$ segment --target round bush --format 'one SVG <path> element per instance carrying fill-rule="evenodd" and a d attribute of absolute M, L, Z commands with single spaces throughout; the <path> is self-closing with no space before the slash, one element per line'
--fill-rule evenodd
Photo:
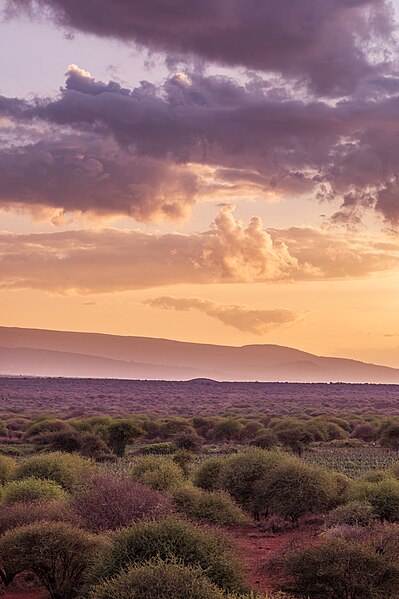
<path fill-rule="evenodd" d="M 242 524 L 248 521 L 248 517 L 228 494 L 222 491 L 205 491 L 201 489 L 187 486 L 179 488 L 173 492 L 173 499 L 176 509 L 191 519 L 211 524 L 224 525 Z"/>
<path fill-rule="evenodd" d="M 157 519 L 171 513 L 174 509 L 169 495 L 156 491 L 145 485 L 139 483 L 126 476 L 118 476 L 111 472 L 104 471 L 93 476 L 86 485 L 74 498 L 72 504 L 77 513 L 81 516 L 86 527 L 93 531 L 113 530 L 128 526 L 141 518 Z"/>
<path fill-rule="evenodd" d="M 275 572 L 280 571 L 279 587 L 286 591 L 291 592 L 298 597 L 317 599 L 393 599 L 397 597 L 397 591 L 399 583 L 399 567 L 385 556 L 377 552 L 369 545 L 353 543 L 348 543 L 340 539 L 331 538 L 319 545 L 302 548 L 290 552 L 280 560 Z"/>
<path fill-rule="evenodd" d="M 320 512 L 329 507 L 334 497 L 334 479 L 329 473 L 321 468 L 314 467 L 297 460 L 288 463 L 279 465 L 268 474 L 259 480 L 255 488 L 255 501 L 260 512 L 265 512 L 269 509 L 279 516 L 297 521 L 300 516 L 311 513 Z"/>
<path fill-rule="evenodd" d="M 351 498 L 355 500 L 369 502 L 372 506 L 377 516 L 383 520 L 394 522 L 399 520 L 399 481 L 395 479 L 384 479 L 378 482 L 372 482 L 362 481 L 356 482 L 351 493 Z"/>
<path fill-rule="evenodd" d="M 25 438 L 29 440 L 33 440 L 36 436 L 47 433 L 66 431 L 71 431 L 72 427 L 68 423 L 58 419 L 42 419 L 31 424 L 28 428 L 25 434 Z"/>
<path fill-rule="evenodd" d="M 16 465 L 15 460 L 7 456 L 0 456 L 0 485 L 3 485 L 9 481 L 13 476 L 15 471 Z"/>
<path fill-rule="evenodd" d="M 202 489 L 210 491 L 221 489 L 222 482 L 221 479 L 221 475 L 225 460 L 221 458 L 214 457 L 206 460 L 201 465 L 194 473 L 194 484 Z"/>
<path fill-rule="evenodd" d="M 115 578 L 96 587 L 90 595 L 90 599 L 213 599 L 222 599 L 227 596 L 207 578 L 200 569 L 176 563 L 169 563 L 160 560 L 130 568 Z"/>
<path fill-rule="evenodd" d="M 129 528 L 121 530 L 115 534 L 113 546 L 98 573 L 99 578 L 107 578 L 115 575 L 132 565 L 138 565 L 155 558 L 167 560 L 173 558 L 180 561 L 184 565 L 200 567 L 206 572 L 208 578 L 219 587 L 228 591 L 242 591 L 244 586 L 241 565 L 237 560 L 230 544 L 227 539 L 218 534 L 203 529 L 189 522 L 173 518 L 169 518 L 160 522 L 138 522 Z"/>
<path fill-rule="evenodd" d="M 78 594 L 82 584 L 102 556 L 102 552 L 106 546 L 105 542 L 100 538 L 64 523 L 44 522 L 19 528 L 9 531 L 0 538 L 0 562 L 7 582 L 11 582 L 15 575 L 28 570 L 34 573 L 49 593 L 52 599 L 74 599 Z"/>
<path fill-rule="evenodd" d="M 185 480 L 181 469 L 172 459 L 153 456 L 144 456 L 137 458 L 133 464 L 130 472 L 134 479 L 156 490 L 162 491 L 175 488 L 183 484 Z"/>
<path fill-rule="evenodd" d="M 353 501 L 343 505 L 339 506 L 329 513 L 326 518 L 326 525 L 329 527 L 345 525 L 354 526 L 368 526 L 375 521 L 376 517 L 373 507 L 370 503 L 363 501 Z"/>
<path fill-rule="evenodd" d="M 251 448 L 237 454 L 225 458 L 221 475 L 222 486 L 244 509 L 254 511 L 254 506 L 259 503 L 255 495 L 258 482 L 263 479 L 267 479 L 275 468 L 289 460 L 294 459 L 278 451 L 268 451 L 258 448 Z"/>
<path fill-rule="evenodd" d="M 82 479 L 94 468 L 93 464 L 88 460 L 79 456 L 61 452 L 53 452 L 31 457 L 23 460 L 16 470 L 14 479 L 21 480 L 32 477 L 36 478 L 50 480 L 56 482 L 66 490 L 71 492 L 78 488 L 82 483 Z"/>
<path fill-rule="evenodd" d="M 7 506 L 7 509 L 0 509 L 0 535 L 4 534 L 6 531 L 26 525 L 44 521 L 67 522 L 78 527 L 81 523 L 79 516 L 64 502 L 54 501 L 39 501 L 31 503 L 19 502 Z"/>
<path fill-rule="evenodd" d="M 18 481 L 12 481 L 8 483 L 3 487 L 0 498 L 3 505 L 11 505 L 17 502 L 23 502 L 27 503 L 36 501 L 53 500 L 65 500 L 67 495 L 60 485 L 53 481 L 40 479 L 32 477 Z"/>

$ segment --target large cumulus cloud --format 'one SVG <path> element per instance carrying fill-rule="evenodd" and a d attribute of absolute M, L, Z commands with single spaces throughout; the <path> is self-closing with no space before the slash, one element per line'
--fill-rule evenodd
<path fill-rule="evenodd" d="M 128 214 L 140 220 L 149 220 L 155 216 L 182 217 L 196 200 L 205 196 L 213 199 L 230 192 L 243 197 L 265 196 L 279 199 L 291 195 L 312 195 L 320 200 L 336 200 L 342 205 L 333 218 L 335 224 L 357 223 L 365 210 L 374 209 L 393 227 L 399 224 L 398 178 L 399 166 L 399 101 L 395 85 L 399 79 L 394 77 L 376 79 L 370 86 L 369 97 L 349 98 L 335 103 L 294 98 L 285 91 L 268 86 L 264 80 L 255 79 L 242 86 L 229 77 L 206 76 L 200 73 L 179 73 L 169 78 L 158 88 L 145 80 L 134 89 L 127 89 L 114 82 L 104 83 L 96 80 L 88 73 L 72 65 L 59 98 L 27 100 L 0 97 L 0 114 L 22 128 L 37 125 L 51 130 L 52 142 L 47 138 L 21 146 L 17 139 L 0 149 L 0 199 L 3 204 L 20 202 L 41 202 L 69 210 L 90 210 L 101 213 L 107 210 Z"/>
<path fill-rule="evenodd" d="M 56 233 L 16 235 L 4 233 L 0 235 L 0 289 L 38 289 L 61 293 L 80 293 L 85 294 L 133 290 L 181 284 L 233 283 L 336 279 L 362 277 L 375 273 L 399 270 L 399 246 L 397 242 L 374 235 L 339 235 L 318 229 L 300 228 L 265 230 L 260 220 L 255 218 L 247 225 L 235 219 L 231 208 L 224 207 L 210 229 L 202 233 L 186 235 L 176 233 L 157 235 L 138 231 L 104 230 L 69 231 Z"/>
<path fill-rule="evenodd" d="M 353 91 L 364 78 L 374 73 L 378 62 L 376 49 L 386 46 L 393 30 L 392 8 L 388 0 L 205 0 L 153 0 L 146 2 L 138 0 L 7 0 L 8 14 L 26 8 L 35 16 L 41 8 L 45 14 L 63 26 L 136 43 L 151 50 L 166 52 L 185 57 L 194 56 L 231 66 L 243 66 L 253 70 L 275 71 L 309 82 L 317 93 L 329 95 L 344 95 Z"/>

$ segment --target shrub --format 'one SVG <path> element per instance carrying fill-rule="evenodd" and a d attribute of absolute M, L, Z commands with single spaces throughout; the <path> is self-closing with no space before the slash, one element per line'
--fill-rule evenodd
<path fill-rule="evenodd" d="M 395 450 L 399 449 L 399 424 L 394 423 L 386 427 L 383 431 L 380 438 L 380 444 L 382 447 L 386 447 L 390 449 Z"/>
<path fill-rule="evenodd" d="M 224 419 L 214 425 L 213 435 L 216 440 L 221 441 L 227 441 L 238 440 L 244 430 L 244 426 L 237 420 L 231 419 Z"/>
<path fill-rule="evenodd" d="M 44 433 L 35 437 L 34 440 L 35 446 L 39 449 L 72 453 L 79 453 L 84 456 L 96 459 L 100 458 L 104 455 L 110 454 L 110 449 L 103 440 L 96 434 L 92 432 L 80 432 L 73 430 L 67 431 Z"/>
<path fill-rule="evenodd" d="M 113 546 L 98 573 L 101 578 L 113 576 L 132 565 L 142 564 L 154 558 L 167 559 L 175 558 L 185 565 L 201 567 L 211 581 L 219 587 L 229 591 L 243 591 L 243 583 L 242 570 L 227 539 L 218 534 L 206 531 L 191 523 L 173 518 L 169 518 L 160 522 L 139 522 L 130 527 L 116 533 Z"/>
<path fill-rule="evenodd" d="M 11 582 L 14 576 L 26 570 L 33 572 L 50 594 L 51 599 L 74 599 L 78 594 L 85 579 L 90 573 L 100 557 L 105 546 L 104 542 L 98 537 L 85 532 L 65 523 L 43 522 L 15 529 L 4 534 L 0 539 L 0 560 L 6 582 Z"/>
<path fill-rule="evenodd" d="M 373 507 L 370 503 L 363 501 L 353 501 L 343 505 L 339 506 L 328 514 L 326 520 L 326 525 L 329 527 L 345 525 L 356 526 L 368 526 L 375 521 L 376 517 Z"/>
<path fill-rule="evenodd" d="M 295 427 L 283 429 L 276 431 L 277 438 L 284 448 L 291 450 L 295 454 L 301 456 L 306 448 L 314 439 L 312 433 L 302 426 Z"/>
<path fill-rule="evenodd" d="M 306 514 L 319 512 L 324 510 L 330 506 L 334 496 L 334 481 L 330 474 L 321 468 L 314 467 L 296 460 L 279 465 L 258 481 L 255 487 L 255 500 L 258 511 L 262 513 L 266 512 L 270 509 L 279 516 L 297 521 L 299 517 Z"/>
<path fill-rule="evenodd" d="M 132 567 L 115 578 L 101 584 L 92 591 L 89 599 L 216 599 L 222 599 L 227 596 L 205 576 L 201 569 L 183 565 L 177 562 L 168 563 L 160 559 L 143 565 Z"/>
<path fill-rule="evenodd" d="M 379 482 L 358 481 L 354 486 L 351 495 L 352 499 L 362 501 L 366 501 L 370 503 L 378 517 L 384 520 L 393 522 L 399 520 L 399 481 L 392 479 L 385 479 Z"/>
<path fill-rule="evenodd" d="M 188 432 L 177 435 L 174 439 L 174 443 L 177 449 L 186 450 L 194 452 L 198 452 L 201 448 L 202 444 L 202 440 L 200 436 L 194 431 L 192 432 Z"/>
<path fill-rule="evenodd" d="M 185 480 L 181 468 L 172 459 L 153 456 L 144 456 L 136 459 L 131 468 L 131 473 L 134 479 L 142 483 L 147 485 L 156 490 L 162 491 L 175 488 L 183 484 Z"/>
<path fill-rule="evenodd" d="M 279 442 L 277 437 L 272 430 L 267 430 L 261 434 L 251 441 L 250 445 L 263 449 L 267 450 L 277 446 Z"/>
<path fill-rule="evenodd" d="M 28 440 L 33 440 L 33 438 L 44 433 L 58 432 L 65 431 L 70 431 L 72 430 L 71 426 L 67 423 L 61 420 L 57 419 L 42 419 L 31 424 L 28 428 L 25 434 L 25 438 Z"/>
<path fill-rule="evenodd" d="M 209 491 L 221 489 L 222 484 L 221 475 L 225 460 L 222 458 L 213 457 L 208 459 L 202 463 L 200 467 L 195 471 L 193 479 L 196 486 Z"/>
<path fill-rule="evenodd" d="M 81 457 L 61 452 L 55 452 L 34 456 L 23 460 L 16 469 L 15 478 L 21 480 L 32 477 L 39 479 L 44 479 L 54 481 L 68 491 L 74 491 L 83 481 L 81 479 L 87 476 L 93 467 L 91 462 Z"/>
<path fill-rule="evenodd" d="M 10 457 L 0 455 L 0 485 L 3 485 L 9 481 L 13 476 L 15 470 L 16 464 L 15 460 Z"/>
<path fill-rule="evenodd" d="M 8 427 L 4 421 L 0 419 L 0 437 L 8 437 L 9 433 Z"/>
<path fill-rule="evenodd" d="M 141 445 L 140 449 L 140 453 L 144 455 L 167 455 L 172 454 L 177 450 L 174 444 L 170 442 L 160 442 L 162 443 L 157 443 Z"/>
<path fill-rule="evenodd" d="M 191 519 L 211 524 L 224 525 L 242 524 L 249 520 L 245 514 L 228 494 L 222 491 L 205 491 L 201 489 L 187 486 L 179 488 L 173 492 L 173 500 L 177 510 L 181 512 Z"/>
<path fill-rule="evenodd" d="M 108 427 L 107 436 L 108 444 L 114 453 L 119 457 L 124 455 L 128 443 L 144 434 L 144 431 L 141 429 L 134 423 L 129 420 L 123 419 L 113 421 Z"/>
<path fill-rule="evenodd" d="M 351 435 L 353 438 L 361 440 L 365 442 L 370 442 L 376 439 L 377 435 L 377 428 L 370 423 L 359 423 L 354 429 Z"/>
<path fill-rule="evenodd" d="M 369 545 L 364 544 L 348 543 L 340 539 L 333 539 L 326 540 L 322 545 L 312 546 L 295 550 L 289 553 L 279 561 L 280 577 L 279 585 L 282 589 L 293 593 L 299 597 L 317 599 L 392 599 L 397 596 L 397 591 L 399 583 L 399 567 L 384 556 L 378 553 Z"/>
<path fill-rule="evenodd" d="M 1 503 L 8 506 L 18 502 L 27 502 L 53 500 L 62 500 L 66 499 L 66 494 L 62 487 L 53 481 L 31 477 L 26 479 L 15 481 L 11 481 L 4 486 L 1 493 Z"/>
<path fill-rule="evenodd" d="M 276 451 L 268 451 L 256 448 L 251 448 L 224 459 L 221 476 L 222 486 L 243 508 L 249 511 L 253 511 L 254 505 L 258 503 L 255 496 L 255 488 L 259 480 L 266 478 L 275 468 L 286 460 L 292 459 Z"/>
<path fill-rule="evenodd" d="M 31 503 L 19 502 L 7 506 L 7 509 L 0 509 L 0 536 L 7 531 L 18 527 L 43 521 L 67 522 L 74 525 L 80 526 L 80 517 L 75 513 L 71 507 L 62 502 L 63 501 L 39 501 Z"/>
<path fill-rule="evenodd" d="M 127 526 L 142 518 L 155 519 L 170 514 L 173 510 L 172 501 L 168 495 L 153 490 L 149 487 L 136 482 L 126 476 L 119 476 L 110 472 L 105 471 L 93 476 L 88 483 L 75 497 L 72 504 L 77 513 L 82 517 L 86 527 L 93 531 L 113 530 Z"/>

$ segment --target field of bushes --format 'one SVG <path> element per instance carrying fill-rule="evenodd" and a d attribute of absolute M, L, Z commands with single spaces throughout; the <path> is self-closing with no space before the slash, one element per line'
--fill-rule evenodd
<path fill-rule="evenodd" d="M 5 599 L 28 597 L 40 599 L 289 599 L 399 599 L 399 415 L 349 406 L 341 410 L 299 410 L 295 413 L 251 409 L 249 413 L 234 410 L 188 415 L 161 412 L 129 411 L 78 409 L 68 404 L 59 409 L 56 395 L 52 410 L 48 401 L 45 410 L 31 404 L 4 403 L 0 412 L 0 593 Z"/>

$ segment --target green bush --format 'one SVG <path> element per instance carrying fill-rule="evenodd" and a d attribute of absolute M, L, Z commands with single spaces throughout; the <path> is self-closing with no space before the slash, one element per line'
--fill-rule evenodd
<path fill-rule="evenodd" d="M 385 556 L 375 551 L 373 547 L 366 544 L 350 543 L 335 538 L 326 540 L 323 544 L 298 549 L 290 552 L 276 564 L 275 571 L 280 573 L 278 584 L 281 589 L 292 593 L 297 597 L 317 599 L 393 599 L 397 597 L 397 591 L 399 583 L 399 567 L 397 563 L 393 563 Z"/>
<path fill-rule="evenodd" d="M 321 468 L 312 466 L 297 460 L 293 460 L 279 465 L 259 480 L 255 486 L 255 498 L 257 510 L 262 513 L 266 512 L 270 509 L 274 513 L 284 518 L 288 518 L 297 521 L 299 517 L 306 514 L 320 512 L 329 508 L 333 500 L 335 491 L 334 480 L 330 473 Z"/>
<path fill-rule="evenodd" d="M 223 458 L 212 457 L 204 461 L 195 472 L 193 478 L 194 484 L 200 488 L 210 491 L 221 489 L 222 485 L 221 475 L 225 461 Z"/>
<path fill-rule="evenodd" d="M 9 531 L 0 538 L 0 561 L 2 565 L 4 579 L 8 584 L 18 574 L 27 570 L 33 572 L 50 594 L 51 599 L 73 599 L 78 596 L 82 584 L 102 556 L 102 552 L 106 547 L 105 543 L 100 537 L 92 535 L 65 523 L 41 522 Z"/>
<path fill-rule="evenodd" d="M 249 511 L 254 511 L 254 506 L 259 503 L 255 495 L 258 481 L 268 478 L 274 469 L 286 461 L 293 459 L 279 451 L 268 451 L 257 448 L 249 448 L 249 449 L 228 457 L 224 459 L 221 477 L 222 487 L 245 509 Z"/>
<path fill-rule="evenodd" d="M 26 525 L 44 521 L 65 522 L 78 526 L 81 524 L 81 520 L 72 507 L 68 505 L 63 501 L 48 501 L 44 500 L 27 503 L 23 502 L 19 502 L 9 505 L 5 508 L 0 509 L 0 535 L 4 534 L 6 531 Z"/>
<path fill-rule="evenodd" d="M 68 423 L 63 421 L 59 419 L 51 418 L 45 418 L 37 421 L 31 424 L 27 429 L 25 434 L 25 438 L 32 441 L 35 437 L 45 433 L 59 432 L 64 431 L 71 431 L 72 427 Z"/>
<path fill-rule="evenodd" d="M 83 479 L 94 469 L 92 462 L 79 456 L 61 452 L 54 452 L 35 456 L 23 460 L 17 468 L 15 474 L 16 480 L 21 480 L 33 477 L 39 479 L 44 479 L 56 482 L 66 490 L 71 492 L 77 489 L 83 483 Z"/>
<path fill-rule="evenodd" d="M 140 446 L 140 453 L 144 455 L 167 455 L 172 454 L 177 450 L 174 444 L 170 442 L 160 442 L 162 443 L 145 444 Z"/>
<path fill-rule="evenodd" d="M 16 464 L 15 460 L 10 457 L 0 455 L 0 485 L 4 485 L 6 483 L 11 480 L 15 472 Z"/>
<path fill-rule="evenodd" d="M 257 436 L 251 441 L 250 445 L 253 446 L 268 450 L 276 447 L 279 443 L 277 437 L 272 430 L 267 430 L 261 434 Z"/>
<path fill-rule="evenodd" d="M 328 514 L 326 520 L 326 525 L 330 527 L 343 525 L 356 526 L 369 526 L 375 521 L 376 517 L 373 506 L 369 503 L 364 501 L 353 501 L 337 507 Z"/>
<path fill-rule="evenodd" d="M 201 569 L 183 565 L 177 562 L 168 563 L 160 560 L 129 568 L 118 576 L 97 586 L 90 595 L 90 599 L 214 599 L 222 599 L 227 596 L 205 576 Z"/>
<path fill-rule="evenodd" d="M 128 443 L 132 442 L 135 439 L 143 435 L 144 431 L 133 422 L 127 419 L 119 419 L 112 422 L 107 429 L 107 441 L 109 446 L 118 458 L 124 455 Z"/>
<path fill-rule="evenodd" d="M 361 501 L 365 501 L 370 503 L 378 517 L 391 522 L 399 521 L 399 481 L 395 479 L 384 479 L 378 482 L 357 481 L 354 486 L 351 493 L 351 499 Z"/>
<path fill-rule="evenodd" d="M 31 477 L 23 480 L 8 482 L 3 488 L 0 496 L 1 504 L 8 506 L 18 502 L 23 502 L 27 503 L 35 501 L 65 500 L 67 495 L 61 486 L 53 481 Z"/>
<path fill-rule="evenodd" d="M 235 524 L 242 524 L 248 521 L 248 517 L 228 494 L 222 491 L 205 491 L 201 489 L 187 486 L 179 488 L 173 492 L 173 499 L 176 509 L 191 519 L 212 524 L 223 525 L 227 526 Z"/>
<path fill-rule="evenodd" d="M 181 468 L 172 459 L 154 456 L 144 456 L 136 459 L 133 464 L 130 471 L 133 478 L 138 481 L 151 487 L 156 490 L 162 491 L 176 488 L 184 483 L 185 480 Z"/>
<path fill-rule="evenodd" d="M 238 562 L 228 541 L 219 534 L 208 532 L 191 523 L 174 518 L 169 518 L 159 522 L 139 522 L 128 528 L 115 533 L 113 547 L 109 552 L 98 573 L 99 578 L 107 578 L 115 575 L 132 565 L 141 564 L 155 558 L 180 560 L 183 565 L 200 567 L 205 571 L 208 578 L 219 587 L 228 591 L 242 591 L 244 586 L 241 566 Z"/>

